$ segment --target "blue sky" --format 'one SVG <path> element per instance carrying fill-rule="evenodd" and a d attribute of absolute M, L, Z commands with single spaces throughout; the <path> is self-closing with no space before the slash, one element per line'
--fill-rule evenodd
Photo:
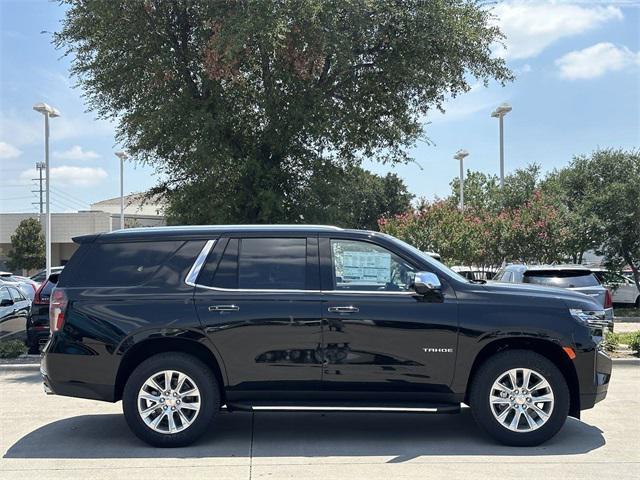
<path fill-rule="evenodd" d="M 492 11 L 507 36 L 507 50 L 496 48 L 496 55 L 504 56 L 518 78 L 505 87 L 493 83 L 487 88 L 475 84 L 470 92 L 447 103 L 445 115 L 435 112 L 427 118 L 426 135 L 433 144 L 420 143 L 411 151 L 416 163 L 393 167 L 370 164 L 364 166 L 380 173 L 395 171 L 404 179 L 412 193 L 429 198 L 447 195 L 449 181 L 458 174 L 458 164 L 451 156 L 462 147 L 470 152 L 465 168 L 498 174 L 498 121 L 490 117 L 491 111 L 502 102 L 509 102 L 514 109 L 505 119 L 506 173 L 536 161 L 545 171 L 566 165 L 574 154 L 588 153 L 599 147 L 636 148 L 640 146 L 640 1 L 585 2 L 508 1 L 496 3 Z M 63 116 L 51 121 L 52 211 L 71 211 L 89 208 L 90 203 L 119 195 L 119 174 L 113 125 L 95 120 L 91 113 L 86 113 L 79 90 L 74 88 L 68 73 L 69 61 L 50 45 L 50 35 L 40 31 L 55 31 L 64 12 L 57 3 L 40 0 L 0 0 L 0 212 L 36 211 L 33 176 L 35 162 L 43 160 L 43 118 L 31 109 L 34 103 L 44 101 L 58 108 Z M 144 191 L 158 180 L 149 167 L 126 164 L 125 192 Z"/>

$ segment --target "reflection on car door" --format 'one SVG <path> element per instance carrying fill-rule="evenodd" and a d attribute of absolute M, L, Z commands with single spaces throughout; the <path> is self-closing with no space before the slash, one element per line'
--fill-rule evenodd
<path fill-rule="evenodd" d="M 26 298 L 18 289 L 11 286 L 5 286 L 0 288 L 0 318 L 0 340 L 26 339 L 26 319 L 28 315 L 30 302 Z"/>
<path fill-rule="evenodd" d="M 389 250 L 373 243 L 337 238 L 320 238 L 320 243 L 322 289 L 323 287 L 324 350 L 323 388 L 332 396 L 339 398 L 342 392 L 348 392 L 351 397 L 359 391 L 363 399 L 388 400 L 400 400 L 433 398 L 442 393 L 448 393 L 455 366 L 458 326 L 455 293 L 446 285 L 441 295 L 423 296 L 416 294 L 410 287 L 417 267 Z"/>
<path fill-rule="evenodd" d="M 201 323 L 224 360 L 229 383 L 226 395 L 231 402 L 241 392 L 244 399 L 273 400 L 276 390 L 287 391 L 287 398 L 292 399 L 297 395 L 305 398 L 312 392 L 320 390 L 321 372 L 321 328 L 317 238 L 303 236 L 246 238 L 222 238 L 217 241 L 198 280 L 195 292 L 195 303 Z"/>

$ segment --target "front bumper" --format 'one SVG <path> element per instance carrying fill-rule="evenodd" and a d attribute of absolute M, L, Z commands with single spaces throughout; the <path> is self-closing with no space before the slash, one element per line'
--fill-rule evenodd
<path fill-rule="evenodd" d="M 583 410 L 593 408 L 595 404 L 605 399 L 607 393 L 612 371 L 612 360 L 605 352 L 598 350 L 595 355 L 593 378 L 593 382 L 589 389 L 581 389 L 580 402 L 580 409 Z"/>

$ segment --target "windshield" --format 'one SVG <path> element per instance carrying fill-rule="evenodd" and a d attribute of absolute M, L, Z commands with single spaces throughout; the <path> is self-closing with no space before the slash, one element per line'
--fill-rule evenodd
<path fill-rule="evenodd" d="M 457 280 L 464 283 L 470 283 L 469 280 L 456 272 L 452 270 L 443 263 L 435 259 L 428 254 L 405 242 L 387 234 L 381 234 L 393 242 L 417 255 L 436 270 L 442 271 Z"/>

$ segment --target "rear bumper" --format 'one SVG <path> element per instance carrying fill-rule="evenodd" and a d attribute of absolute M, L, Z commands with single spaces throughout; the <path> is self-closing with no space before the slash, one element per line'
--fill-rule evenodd
<path fill-rule="evenodd" d="M 583 410 L 593 408 L 595 404 L 605 399 L 607 394 L 610 379 L 612 371 L 612 359 L 602 351 L 597 351 L 595 357 L 593 379 L 593 384 L 589 386 L 590 388 L 581 389 L 580 402 L 580 409 Z"/>

